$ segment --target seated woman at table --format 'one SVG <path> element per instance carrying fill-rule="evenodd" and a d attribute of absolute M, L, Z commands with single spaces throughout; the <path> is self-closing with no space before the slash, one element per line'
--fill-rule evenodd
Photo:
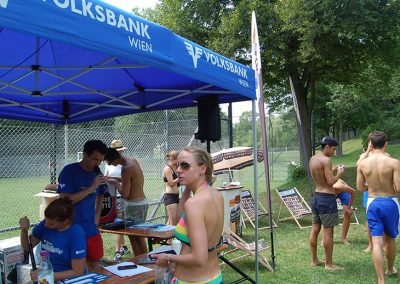
<path fill-rule="evenodd" d="M 178 212 L 182 217 L 176 227 L 175 237 L 183 242 L 181 255 L 160 254 L 155 256 L 157 265 L 166 267 L 174 263 L 175 267 L 174 276 L 172 283 L 195 283 L 199 282 L 204 283 L 222 283 L 222 275 L 219 266 L 216 250 L 222 243 L 221 234 L 222 236 L 224 217 L 224 204 L 222 194 L 211 186 L 212 182 L 213 163 L 210 156 L 204 149 L 193 147 L 183 149 L 179 154 L 177 162 L 177 170 L 180 184 L 185 185 L 186 187 L 178 206 Z"/>
<path fill-rule="evenodd" d="M 50 258 L 54 271 L 54 280 L 57 281 L 73 277 L 78 276 L 84 273 L 86 265 L 86 242 L 84 233 L 80 226 L 76 224 L 72 224 L 72 218 L 73 208 L 72 201 L 66 198 L 60 198 L 51 202 L 44 211 L 45 219 L 35 226 L 30 237 L 31 243 L 34 248 L 40 241 L 42 249 L 50 252 Z M 24 250 L 28 251 L 29 247 L 28 238 L 28 232 L 30 225 L 29 219 L 25 215 L 19 221 L 21 232 L 21 244 Z M 30 273 L 33 281 L 37 281 L 37 270 Z"/>
<path fill-rule="evenodd" d="M 179 184 L 178 175 L 176 172 L 176 165 L 178 153 L 175 151 L 171 151 L 165 156 L 168 160 L 167 164 L 163 170 L 163 179 L 165 186 L 164 202 L 166 209 L 168 213 L 168 224 L 175 226 L 178 221 L 177 215 L 177 211 L 179 200 L 179 188 L 178 190 Z"/>

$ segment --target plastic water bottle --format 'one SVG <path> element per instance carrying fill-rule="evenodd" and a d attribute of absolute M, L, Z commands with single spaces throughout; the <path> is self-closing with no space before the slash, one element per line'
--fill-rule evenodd
<path fill-rule="evenodd" d="M 53 267 L 51 263 L 49 258 L 50 254 L 48 251 L 44 250 L 40 252 L 41 260 L 41 262 L 38 271 L 38 283 L 41 284 L 54 284 L 54 274 Z"/>

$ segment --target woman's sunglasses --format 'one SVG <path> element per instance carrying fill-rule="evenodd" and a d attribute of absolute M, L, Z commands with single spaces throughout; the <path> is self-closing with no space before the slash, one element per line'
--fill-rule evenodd
<path fill-rule="evenodd" d="M 180 162 L 182 163 L 178 163 L 176 164 L 177 168 L 179 167 L 183 170 L 188 170 L 191 166 L 189 163 L 185 162 Z"/>

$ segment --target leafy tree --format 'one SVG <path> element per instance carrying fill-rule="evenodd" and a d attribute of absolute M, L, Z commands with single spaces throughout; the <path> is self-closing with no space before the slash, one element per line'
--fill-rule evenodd
<path fill-rule="evenodd" d="M 222 20 L 219 37 L 215 39 L 214 48 L 224 48 L 227 53 L 238 54 L 236 58 L 245 58 L 249 45 L 250 12 L 253 8 L 257 12 L 263 61 L 264 81 L 267 87 L 265 95 L 272 97 L 275 104 L 288 102 L 286 95 L 289 89 L 287 78 L 291 79 L 299 107 L 300 117 L 303 127 L 302 131 L 306 140 L 307 148 L 310 149 L 311 114 L 315 104 L 317 82 L 330 82 L 351 83 L 364 68 L 369 59 L 391 54 L 391 50 L 386 47 L 395 45 L 394 31 L 398 23 L 398 1 L 354 1 L 332 0 L 319 1 L 303 0 L 283 0 L 281 1 L 241 1 L 231 14 Z"/>
<path fill-rule="evenodd" d="M 287 95 L 290 91 L 288 77 L 292 81 L 294 93 L 297 99 L 307 149 L 311 150 L 311 115 L 316 102 L 316 87 L 318 82 L 329 84 L 337 83 L 349 85 L 358 80 L 360 75 L 371 60 L 386 60 L 396 58 L 393 47 L 397 44 L 397 30 L 399 18 L 399 2 L 380 0 L 351 1 L 347 0 L 283 0 L 277 1 L 247 0 L 227 1 L 183 0 L 162 0 L 156 9 L 153 20 L 170 28 L 179 34 L 237 60 L 249 64 L 251 10 L 256 10 L 262 54 L 265 93 L 272 108 L 286 106 L 292 101 Z M 307 161 L 309 157 L 303 157 L 303 162 Z"/>
<path fill-rule="evenodd" d="M 251 147 L 253 146 L 253 142 L 252 121 L 252 112 L 243 112 L 239 119 L 239 122 L 234 125 L 234 131 L 233 129 L 234 137 L 234 145 L 235 147 L 240 146 L 246 146 Z"/>
<path fill-rule="evenodd" d="M 270 147 L 294 147 L 299 144 L 295 113 L 293 109 L 289 109 L 279 115 L 280 116 L 272 115 L 270 118 L 270 130 L 269 136 L 270 144 L 269 142 Z"/>
<path fill-rule="evenodd" d="M 146 11 L 142 14 L 150 19 L 172 30 L 181 36 L 189 39 L 203 46 L 210 46 L 213 36 L 215 32 L 221 24 L 222 16 L 231 11 L 234 7 L 234 3 L 239 1 L 223 0 L 183 0 L 161 0 L 160 4 L 156 5 L 154 11 Z"/>

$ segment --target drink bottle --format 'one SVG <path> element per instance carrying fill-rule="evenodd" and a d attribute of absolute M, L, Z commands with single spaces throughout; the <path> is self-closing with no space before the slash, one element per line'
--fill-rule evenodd
<path fill-rule="evenodd" d="M 41 284 L 54 284 L 54 274 L 53 267 L 50 261 L 50 254 L 47 250 L 43 250 L 40 254 L 41 258 L 41 262 L 39 267 L 38 270 L 38 283 Z"/>

